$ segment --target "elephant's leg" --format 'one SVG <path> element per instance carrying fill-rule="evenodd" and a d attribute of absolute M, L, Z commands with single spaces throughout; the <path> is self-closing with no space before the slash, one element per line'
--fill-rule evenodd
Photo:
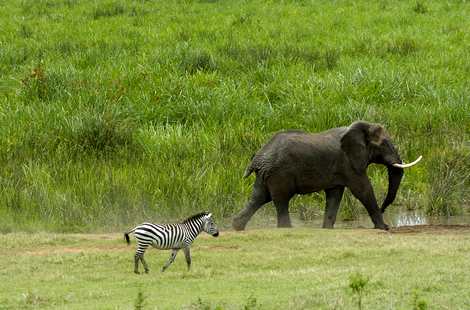
<path fill-rule="evenodd" d="M 277 226 L 280 227 L 292 227 L 288 209 L 289 207 L 289 200 L 275 200 L 274 203 L 276 208 L 277 214 Z"/>
<path fill-rule="evenodd" d="M 365 207 L 374 224 L 374 228 L 388 230 L 388 226 L 384 222 L 382 214 L 377 204 L 376 198 L 371 184 L 367 176 L 360 179 L 356 180 L 349 187 L 352 193 Z"/>
<path fill-rule="evenodd" d="M 329 189 L 325 190 L 326 198 L 326 206 L 324 215 L 323 228 L 333 228 L 335 223 L 337 214 L 344 191 L 344 187 L 335 187 L 337 188 Z"/>
<path fill-rule="evenodd" d="M 266 187 L 263 183 L 261 179 L 257 176 L 256 180 L 254 184 L 252 194 L 250 199 L 246 206 L 233 220 L 232 226 L 236 230 L 244 230 L 247 223 L 258 209 L 263 205 L 271 201 L 271 197 Z"/>

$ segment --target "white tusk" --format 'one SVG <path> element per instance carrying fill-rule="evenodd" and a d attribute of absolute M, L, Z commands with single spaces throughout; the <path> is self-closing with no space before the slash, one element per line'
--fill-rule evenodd
<path fill-rule="evenodd" d="M 407 164 L 401 164 L 395 163 L 391 165 L 398 168 L 407 168 L 413 166 L 419 162 L 422 158 L 422 156 L 419 156 L 414 162 Z"/>

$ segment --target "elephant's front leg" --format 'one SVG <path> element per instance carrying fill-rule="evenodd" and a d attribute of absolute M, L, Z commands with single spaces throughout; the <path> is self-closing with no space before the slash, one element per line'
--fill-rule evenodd
<path fill-rule="evenodd" d="M 324 215 L 323 228 L 333 228 L 336 220 L 337 214 L 344 191 L 344 187 L 336 187 L 338 188 L 329 189 L 325 190 L 326 198 L 326 206 Z"/>
<path fill-rule="evenodd" d="M 276 208 L 277 214 L 277 226 L 280 227 L 292 227 L 288 209 L 289 207 L 289 200 L 285 200 L 279 201 L 275 200 L 274 203 Z"/>
<path fill-rule="evenodd" d="M 383 218 L 382 213 L 379 208 L 377 203 L 373 188 L 367 176 L 366 175 L 357 178 L 351 183 L 349 187 L 352 193 L 365 207 L 374 224 L 374 228 L 387 230 L 390 228 L 384 222 Z"/>

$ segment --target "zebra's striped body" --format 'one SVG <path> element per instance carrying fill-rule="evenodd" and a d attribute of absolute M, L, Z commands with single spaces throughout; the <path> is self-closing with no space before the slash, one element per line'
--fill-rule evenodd
<path fill-rule="evenodd" d="M 217 228 L 213 221 L 211 213 L 204 212 L 195 215 L 178 224 L 163 224 L 143 223 L 125 234 L 125 238 L 128 244 L 130 243 L 129 234 L 133 233 L 138 242 L 135 257 L 135 273 L 138 273 L 138 265 L 139 259 L 142 263 L 147 274 L 149 270 L 144 258 L 144 254 L 149 245 L 159 249 L 169 249 L 173 250 L 169 260 L 162 269 L 163 272 L 175 259 L 178 250 L 183 249 L 185 254 L 187 264 L 189 269 L 191 264 L 190 247 L 195 238 L 203 231 L 216 237 L 219 233 Z"/>

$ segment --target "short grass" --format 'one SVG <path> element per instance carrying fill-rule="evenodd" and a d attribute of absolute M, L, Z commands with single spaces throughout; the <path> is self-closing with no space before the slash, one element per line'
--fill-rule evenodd
<path fill-rule="evenodd" d="M 252 155 L 275 131 L 292 128 L 316 131 L 347 125 L 359 119 L 382 123 L 387 128 L 405 160 L 412 160 L 422 153 L 425 161 L 407 172 L 397 202 L 410 208 L 425 208 L 433 214 L 454 214 L 460 212 L 469 195 L 470 89 L 468 79 L 470 68 L 470 7 L 466 1 L 312 1 L 240 0 L 226 1 L 188 0 L 148 1 L 36 0 L 0 1 L 0 230 L 93 231 L 97 229 L 113 230 L 151 217 L 155 220 L 180 218 L 207 208 L 221 217 L 229 217 L 242 208 L 249 195 L 251 181 L 242 181 L 241 176 Z M 386 188 L 386 177 L 382 169 L 370 169 L 380 200 Z M 293 205 L 294 210 L 308 204 L 319 207 L 320 198 L 314 201 L 298 199 Z"/>
<path fill-rule="evenodd" d="M 133 270 L 133 246 L 126 246 L 121 234 L 90 235 L 82 234 L 15 233 L 0 235 L 0 309 L 52 308 L 59 309 L 357 309 L 357 295 L 353 294 L 351 286 L 358 288 L 362 282 L 362 309 L 469 309 L 470 302 L 470 228 L 464 229 L 437 229 L 397 230 L 390 233 L 369 229 L 347 229 L 325 230 L 306 228 L 249 230 L 245 232 L 222 232 L 218 239 L 205 235 L 198 238 L 192 248 L 193 268 L 190 272 L 186 271 L 184 256 L 179 254 L 174 264 L 164 274 L 159 271 L 169 255 L 168 251 L 149 250 L 146 255 L 151 271 L 149 275 L 134 275 Z"/>

